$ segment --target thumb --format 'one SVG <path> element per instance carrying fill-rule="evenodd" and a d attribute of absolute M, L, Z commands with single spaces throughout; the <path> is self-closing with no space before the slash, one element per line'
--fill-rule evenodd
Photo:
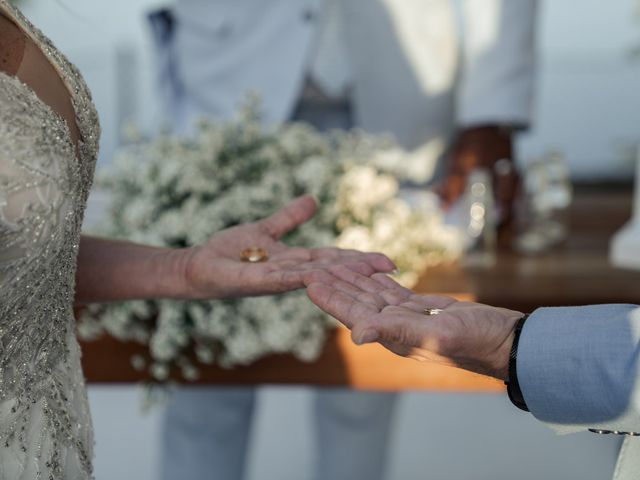
<path fill-rule="evenodd" d="M 287 233 L 293 230 L 310 219 L 315 215 L 317 208 L 317 204 L 315 200 L 312 196 L 306 195 L 293 200 L 284 207 L 275 213 L 259 222 L 269 233 L 273 238 L 278 239 Z"/>

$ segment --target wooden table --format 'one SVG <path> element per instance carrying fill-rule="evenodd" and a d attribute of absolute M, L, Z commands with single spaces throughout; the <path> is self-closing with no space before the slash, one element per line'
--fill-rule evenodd
<path fill-rule="evenodd" d="M 569 214 L 571 233 L 566 243 L 542 255 L 527 257 L 505 250 L 500 252 L 496 266 L 487 270 L 466 270 L 456 265 L 443 266 L 427 271 L 417 286 L 417 291 L 444 293 L 471 300 L 527 311 L 546 305 L 572 305 L 619 302 L 640 303 L 640 272 L 615 269 L 608 264 L 607 255 L 609 238 L 630 216 L 631 196 L 628 189 L 588 190 L 578 192 Z M 345 329 L 338 329 L 330 337 L 320 358 L 314 363 L 303 363 L 287 355 L 275 355 L 257 362 L 251 366 L 227 370 L 208 366 L 202 368 L 199 383 L 227 385 L 250 384 L 286 384 L 341 385 L 359 389 L 388 390 L 422 390 L 496 392 L 503 388 L 500 382 L 456 369 L 432 364 L 423 364 L 395 356 L 377 345 L 357 347 L 350 341 L 349 334 Z M 82 343 L 84 369 L 89 382 L 98 383 L 138 382 L 149 378 L 131 368 L 130 356 L 146 352 L 142 346 L 105 337 L 95 341 Z"/>
<path fill-rule="evenodd" d="M 464 270 L 457 266 L 448 266 L 431 269 L 421 279 L 416 289 L 422 292 L 465 292 L 479 302 L 525 311 L 531 311 L 541 306 L 558 306 L 609 303 L 640 303 L 640 272 L 618 269 L 611 266 L 608 260 L 608 250 L 611 237 L 631 216 L 631 192 L 627 189 L 610 187 L 604 190 L 589 188 L 578 190 L 576 197 L 568 213 L 569 237 L 563 244 L 543 254 L 532 256 L 521 255 L 507 249 L 500 252 L 495 267 L 483 270 Z"/>

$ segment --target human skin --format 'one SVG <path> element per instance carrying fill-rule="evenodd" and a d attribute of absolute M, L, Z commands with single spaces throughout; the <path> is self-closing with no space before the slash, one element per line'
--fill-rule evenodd
<path fill-rule="evenodd" d="M 465 191 L 469 173 L 476 168 L 487 168 L 492 174 L 493 188 L 500 224 L 506 224 L 511 220 L 513 212 L 513 206 L 520 180 L 514 161 L 513 134 L 509 131 L 494 125 L 489 125 L 461 130 L 454 141 L 448 160 L 446 176 L 438 187 L 438 191 L 446 208 L 456 202 Z M 497 161 L 504 161 L 496 168 Z"/>
<path fill-rule="evenodd" d="M 394 353 L 420 361 L 435 362 L 461 368 L 507 381 L 510 350 L 513 344 L 515 323 L 524 315 L 520 312 L 471 302 L 461 302 L 449 297 L 437 295 L 420 295 L 402 287 L 385 274 L 378 273 L 369 277 L 339 266 L 313 275 L 307 291 L 310 299 L 320 308 L 340 321 L 351 330 L 353 341 L 357 344 L 378 342 Z M 440 313 L 433 315 L 424 314 L 427 309 L 441 309 Z"/>
<path fill-rule="evenodd" d="M 85 236 L 81 240 L 78 257 L 76 304 L 148 298 L 210 299 L 275 294 L 304 287 L 312 274 L 340 265 L 366 275 L 382 271 L 389 272 L 396 267 L 385 255 L 332 248 L 318 248 L 310 249 L 289 247 L 280 241 L 281 237 L 310 219 L 316 211 L 316 201 L 308 195 L 297 199 L 269 217 L 257 222 L 234 227 L 215 233 L 205 244 L 183 249 L 158 248 L 126 242 Z M 270 258 L 266 262 L 252 263 L 241 261 L 242 250 L 258 246 L 268 252 Z"/>

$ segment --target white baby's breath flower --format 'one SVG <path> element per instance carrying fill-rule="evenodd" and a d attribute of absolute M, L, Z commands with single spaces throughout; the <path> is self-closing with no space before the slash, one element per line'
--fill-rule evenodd
<path fill-rule="evenodd" d="M 195 346 L 195 353 L 197 358 L 201 363 L 206 364 L 212 364 L 214 360 L 214 354 L 211 348 L 208 347 L 201 344 Z"/>
<path fill-rule="evenodd" d="M 200 378 L 200 374 L 197 368 L 193 364 L 188 363 L 181 366 L 180 370 L 183 378 L 188 381 L 195 381 Z"/>
<path fill-rule="evenodd" d="M 169 368 L 166 364 L 162 363 L 154 363 L 151 367 L 151 374 L 154 379 L 158 381 L 166 381 L 169 376 Z"/>
<path fill-rule="evenodd" d="M 131 359 L 131 363 L 133 368 L 137 371 L 143 371 L 146 367 L 146 361 L 142 355 L 134 355 Z"/>
<path fill-rule="evenodd" d="M 373 241 L 369 229 L 360 225 L 354 225 L 344 229 L 337 239 L 336 244 L 339 248 L 352 249 L 359 249 L 365 251 L 371 251 L 373 246 Z"/>

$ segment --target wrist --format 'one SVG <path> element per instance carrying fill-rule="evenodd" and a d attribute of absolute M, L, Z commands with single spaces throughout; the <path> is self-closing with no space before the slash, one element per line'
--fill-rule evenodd
<path fill-rule="evenodd" d="M 509 366 L 511 354 L 514 342 L 516 338 L 516 328 L 520 319 L 524 317 L 524 313 L 516 311 L 509 311 L 504 313 L 504 319 L 503 332 L 504 338 L 498 346 L 493 351 L 493 355 L 487 357 L 489 361 L 488 370 L 493 377 L 506 382 L 509 378 Z"/>
<path fill-rule="evenodd" d="M 497 361 L 494 370 L 494 377 L 507 383 L 509 379 L 509 364 L 511 352 L 515 337 L 515 333 L 512 329 L 508 336 L 498 350 Z"/>
<path fill-rule="evenodd" d="M 179 250 L 180 258 L 176 259 L 175 267 L 181 286 L 181 294 L 180 298 L 189 300 L 218 299 L 233 296 L 234 292 L 227 289 L 218 281 L 227 277 L 226 280 L 229 281 L 229 272 L 225 272 L 219 263 L 220 258 L 211 250 L 202 245 L 198 245 L 192 247 Z"/>
<path fill-rule="evenodd" d="M 193 253 L 191 248 L 185 248 L 181 249 L 159 249 L 150 260 L 152 273 L 151 277 L 157 286 L 153 289 L 157 292 L 156 298 L 190 299 L 196 298 L 188 276 L 188 267 L 191 262 L 191 257 Z"/>

